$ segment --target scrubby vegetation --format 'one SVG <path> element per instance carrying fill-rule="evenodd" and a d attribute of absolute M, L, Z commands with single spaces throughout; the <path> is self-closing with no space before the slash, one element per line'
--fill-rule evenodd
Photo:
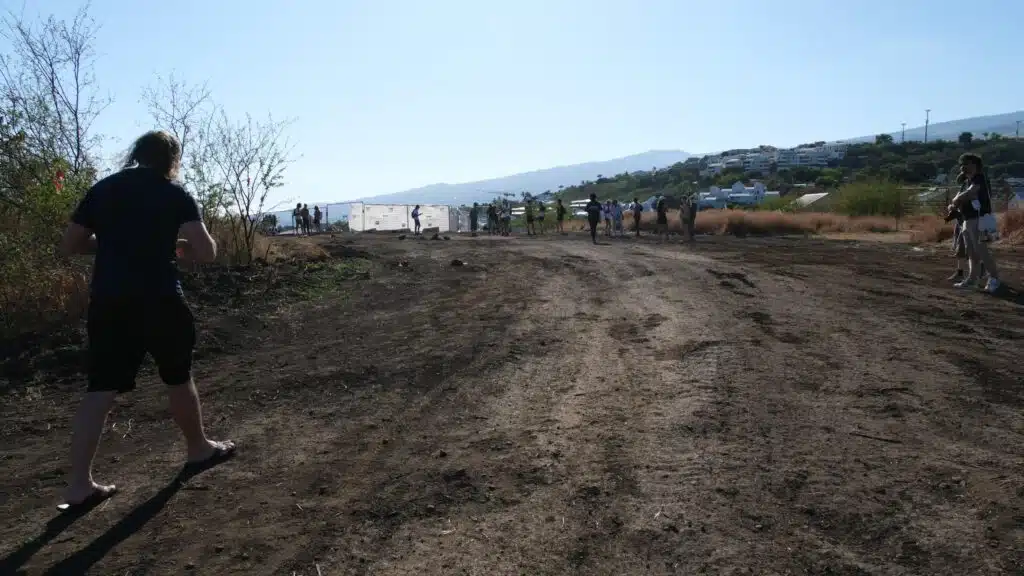
<path fill-rule="evenodd" d="M 66 261 L 57 257 L 55 247 L 75 205 L 94 181 L 119 164 L 103 165 L 96 123 L 109 103 L 94 72 L 97 27 L 84 8 L 68 21 L 53 17 L 34 23 L 9 14 L 0 24 L 0 31 L 6 40 L 6 51 L 0 54 L 0 254 L 0 337 L 80 316 L 87 302 L 88 259 Z M 171 77 L 157 80 L 142 91 L 154 126 L 172 132 L 183 145 L 183 180 L 199 202 L 211 231 L 221 246 L 222 261 L 246 263 L 270 252 L 258 233 L 269 191 L 280 185 L 291 150 L 284 133 L 287 122 L 231 117 L 214 103 L 204 86 L 186 84 Z"/>

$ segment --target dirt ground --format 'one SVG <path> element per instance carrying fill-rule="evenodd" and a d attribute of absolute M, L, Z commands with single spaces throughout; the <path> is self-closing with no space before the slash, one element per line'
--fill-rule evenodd
<path fill-rule="evenodd" d="M 0 574 L 141 574 L 418 575 L 696 574 L 951 575 L 1024 574 L 1024 298 L 1012 289 L 1000 298 L 949 289 L 947 247 L 809 239 L 699 238 L 694 246 L 627 239 L 592 246 L 584 235 L 420 241 L 385 235 L 321 239 L 330 259 L 189 282 L 201 332 L 196 371 L 212 436 L 237 440 L 239 457 L 186 482 L 175 482 L 184 448 L 166 414 L 162 386 L 148 367 L 136 392 L 120 397 L 97 457 L 97 480 L 119 483 L 121 493 L 74 523 L 54 517 L 65 474 L 70 415 L 80 388 L 80 333 L 55 344 L 35 342 L 31 357 L 12 364 L 0 407 Z M 1024 286 L 1024 253 L 999 253 L 1008 284 Z"/>

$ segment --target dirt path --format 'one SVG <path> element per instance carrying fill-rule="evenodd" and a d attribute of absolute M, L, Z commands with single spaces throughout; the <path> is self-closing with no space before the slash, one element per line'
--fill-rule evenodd
<path fill-rule="evenodd" d="M 340 258 L 367 252 L 368 277 L 346 281 L 336 294 L 244 320 L 219 311 L 203 323 L 206 344 L 198 373 L 214 429 L 242 442 L 242 457 L 181 486 L 170 482 L 181 454 L 156 383 L 146 378 L 137 393 L 121 399 L 98 459 L 98 475 L 122 482 L 126 491 L 69 528 L 45 531 L 60 482 L 73 389 L 39 383 L 2 405 L 3 491 L 0 502 L 0 573 L 42 573 L 55 565 L 67 573 L 154 574 L 430 574 L 1024 574 L 1024 368 L 1017 352 L 1024 330 L 1019 300 L 953 293 L 941 283 L 945 262 L 936 254 L 903 246 L 802 240 L 704 239 L 694 248 L 628 240 L 595 247 L 577 238 L 408 241 L 364 236 L 354 245 L 328 241 L 327 250 Z M 1007 279 L 1021 285 L 1020 255 L 1006 253 Z"/>

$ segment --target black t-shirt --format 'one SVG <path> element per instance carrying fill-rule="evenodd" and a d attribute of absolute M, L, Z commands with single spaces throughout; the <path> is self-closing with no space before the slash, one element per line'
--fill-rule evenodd
<path fill-rule="evenodd" d="M 633 214 L 635 219 L 639 219 L 641 215 L 641 213 L 643 209 L 643 205 L 639 203 L 634 203 L 634 204 L 632 208 Z"/>
<path fill-rule="evenodd" d="M 93 297 L 155 297 L 182 294 L 175 258 L 176 242 L 181 224 L 203 220 L 197 203 L 180 185 L 147 168 L 133 168 L 123 170 L 99 181 L 85 194 L 72 217 L 72 221 L 96 233 L 97 243 L 91 286 Z"/>
<path fill-rule="evenodd" d="M 595 200 L 590 200 L 586 206 L 586 210 L 589 219 L 596 221 L 600 219 L 603 208 L 601 203 Z"/>
<path fill-rule="evenodd" d="M 475 222 L 478 218 L 478 207 L 474 207 L 470 209 L 470 216 L 471 222 Z"/>
<path fill-rule="evenodd" d="M 971 203 L 967 203 L 959 208 L 962 217 L 967 220 L 975 219 L 992 212 L 989 185 L 987 180 L 982 173 L 978 173 L 971 177 L 965 186 L 979 186 L 977 199 L 980 205 L 980 210 L 975 210 Z"/>
<path fill-rule="evenodd" d="M 664 199 L 658 201 L 656 209 L 657 209 L 657 217 L 659 222 L 667 221 L 667 207 Z"/>
<path fill-rule="evenodd" d="M 566 208 L 561 204 L 560 204 L 556 206 L 556 217 L 560 220 L 564 219 L 564 217 L 566 213 Z"/>

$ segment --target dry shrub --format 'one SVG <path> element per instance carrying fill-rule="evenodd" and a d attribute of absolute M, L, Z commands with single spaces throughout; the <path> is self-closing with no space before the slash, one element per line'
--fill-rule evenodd
<path fill-rule="evenodd" d="M 30 328 L 61 323 L 82 316 L 88 303 L 88 281 L 91 261 L 85 258 L 64 260 L 56 256 L 57 238 L 52 226 L 33 218 L 23 218 L 12 212 L 0 211 L 0 274 L 0 336 L 11 336 Z"/>
<path fill-rule="evenodd" d="M 1000 237 L 1004 243 L 1017 245 L 1024 244 L 1024 210 L 1020 209 L 1013 209 L 999 215 L 999 223 Z"/>
<path fill-rule="evenodd" d="M 840 233 L 890 233 L 900 231 L 910 231 L 918 242 L 935 242 L 947 239 L 952 236 L 952 226 L 945 223 L 940 217 L 932 215 L 918 215 L 906 217 L 898 221 L 894 218 L 882 216 L 850 216 L 829 212 L 790 212 L 723 209 L 719 210 L 703 210 L 698 213 L 696 224 L 697 234 L 748 236 L 835 234 Z M 644 213 L 641 220 L 641 230 L 655 231 L 656 214 Z M 680 234 L 683 229 L 677 212 L 669 212 L 669 230 Z M 627 220 L 630 229 L 632 223 Z"/>

